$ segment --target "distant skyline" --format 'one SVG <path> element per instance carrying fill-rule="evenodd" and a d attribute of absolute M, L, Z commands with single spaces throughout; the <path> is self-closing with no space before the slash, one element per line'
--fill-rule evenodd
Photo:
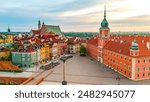
<path fill-rule="evenodd" d="M 0 9 L 0 32 L 5 31 L 7 31 L 8 26 L 10 27 L 11 31 L 26 31 L 28 32 L 32 29 L 37 29 L 37 24 L 39 19 L 41 22 L 45 21 L 45 24 L 54 25 L 60 25 L 62 31 L 67 32 L 71 31 L 76 32 L 98 32 L 99 27 L 101 22 L 103 18 L 104 5 L 106 5 L 107 11 L 107 19 L 112 32 L 117 31 L 150 31 L 150 5 L 149 7 L 150 1 L 148 0 L 4 0 L 6 1 L 0 0 L 1 4 Z"/>

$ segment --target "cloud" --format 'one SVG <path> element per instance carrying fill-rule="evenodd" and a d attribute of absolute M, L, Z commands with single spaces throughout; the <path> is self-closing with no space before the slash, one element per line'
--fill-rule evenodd
<path fill-rule="evenodd" d="M 9 25 L 13 27 L 14 30 L 21 30 L 21 28 L 27 31 L 29 31 L 31 27 L 36 28 L 37 26 L 37 22 L 40 18 L 41 21 L 45 21 L 45 23 L 50 24 L 54 24 L 61 25 L 63 29 L 63 31 L 72 31 L 70 30 L 81 31 L 85 30 L 97 31 L 103 18 L 104 5 L 106 4 L 107 8 L 107 18 L 110 23 L 110 27 L 111 27 L 116 30 L 121 28 L 122 29 L 126 30 L 128 26 L 137 26 L 142 27 L 149 26 L 150 24 L 149 20 L 150 16 L 149 17 L 150 11 L 150 5 L 149 7 L 150 1 L 148 0 L 112 0 L 60 0 L 3 0 L 5 1 L 1 1 L 0 12 L 0 24 L 1 30 Z M 120 27 L 123 26 L 122 28 Z"/>

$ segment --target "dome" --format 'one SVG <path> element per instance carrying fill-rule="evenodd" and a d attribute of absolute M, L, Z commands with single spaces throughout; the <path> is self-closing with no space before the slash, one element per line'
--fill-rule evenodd
<path fill-rule="evenodd" d="M 109 24 L 106 18 L 106 8 L 105 6 L 104 14 L 104 18 L 102 22 L 101 23 L 101 28 L 108 28 Z"/>
<path fill-rule="evenodd" d="M 134 39 L 134 41 L 132 43 L 131 50 L 138 50 L 138 42 L 137 44 L 136 39 Z"/>
<path fill-rule="evenodd" d="M 106 18 L 104 18 L 101 24 L 101 27 L 108 27 L 109 24 Z"/>

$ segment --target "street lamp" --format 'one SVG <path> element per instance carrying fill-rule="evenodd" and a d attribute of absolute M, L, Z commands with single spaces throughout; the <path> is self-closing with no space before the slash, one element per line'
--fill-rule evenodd
<path fill-rule="evenodd" d="M 67 59 L 74 57 L 72 56 L 66 56 L 65 54 L 59 59 L 63 61 L 63 78 L 62 85 L 67 85 L 66 76 L 66 60 L 69 60 Z"/>

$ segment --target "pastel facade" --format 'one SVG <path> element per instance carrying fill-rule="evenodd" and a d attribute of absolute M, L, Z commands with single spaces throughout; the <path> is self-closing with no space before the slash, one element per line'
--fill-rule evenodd
<path fill-rule="evenodd" d="M 5 40 L 4 36 L 0 35 L 0 43 L 6 42 L 5 41 Z"/>
<path fill-rule="evenodd" d="M 68 52 L 71 53 L 79 53 L 81 45 L 85 45 L 86 42 L 87 41 L 81 38 L 75 37 L 68 39 Z"/>
<path fill-rule="evenodd" d="M 13 43 L 13 35 L 11 34 L 7 34 L 5 40 L 6 43 Z"/>
<path fill-rule="evenodd" d="M 5 48 L 0 48 L 0 60 L 3 59 L 4 59 L 10 56 L 10 50 Z"/>
<path fill-rule="evenodd" d="M 58 52 L 59 54 L 58 46 L 59 48 L 58 43 L 54 43 L 51 47 L 51 60 L 59 58 Z"/>
<path fill-rule="evenodd" d="M 50 48 L 48 44 L 46 43 L 44 43 L 40 50 L 40 55 L 41 61 L 39 61 L 43 64 L 44 64 L 50 61 Z"/>
<path fill-rule="evenodd" d="M 21 46 L 20 46 L 18 50 L 16 51 L 11 52 L 12 54 L 12 63 L 16 65 L 21 67 L 22 68 L 28 68 L 33 67 L 33 66 L 38 64 L 39 63 L 38 60 L 38 52 L 37 48 L 33 45 L 29 44 L 25 44 Z"/>
<path fill-rule="evenodd" d="M 23 68 L 28 68 L 32 67 L 38 62 L 37 59 L 37 52 L 24 52 L 26 53 L 22 52 L 12 52 L 12 63 Z"/>

